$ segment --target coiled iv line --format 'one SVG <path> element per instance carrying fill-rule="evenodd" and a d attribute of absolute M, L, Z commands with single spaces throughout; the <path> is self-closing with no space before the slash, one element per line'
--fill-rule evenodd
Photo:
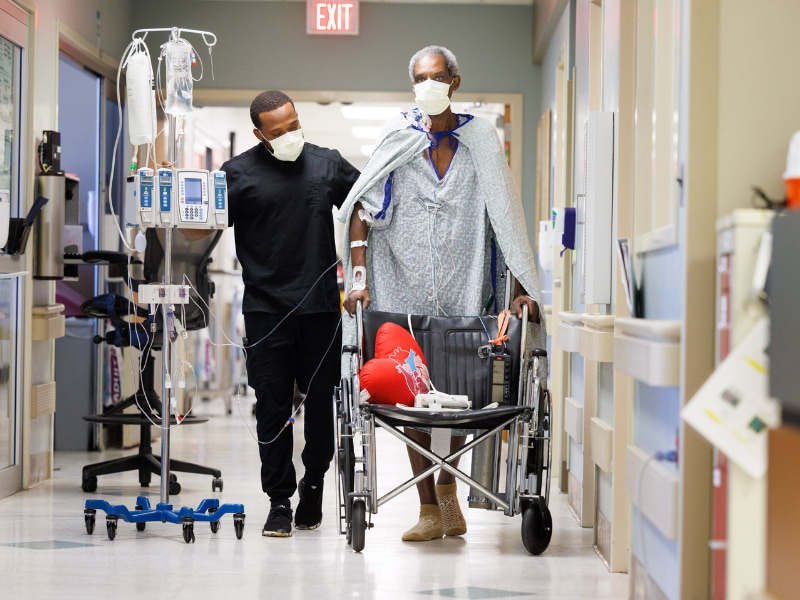
<path fill-rule="evenodd" d="M 256 346 L 271 336 L 294 312 L 300 308 L 316 286 L 328 272 L 340 263 L 340 258 L 335 261 L 321 273 L 297 305 L 291 310 L 265 335 L 261 339 L 249 344 L 238 344 L 232 341 L 223 329 L 219 328 L 227 343 L 217 343 L 209 338 L 209 342 L 216 347 L 234 347 L 242 350 L 245 359 L 241 366 L 240 375 L 244 372 L 246 366 L 247 350 Z M 289 417 L 280 430 L 270 441 L 259 440 L 257 436 L 252 430 L 247 420 L 241 410 L 241 394 L 237 387 L 236 399 L 237 409 L 251 436 L 259 445 L 268 445 L 273 443 L 277 440 L 287 427 L 293 424 L 296 416 L 305 402 L 305 398 L 294 408 Z M 342 316 L 340 315 L 332 337 L 308 384 L 309 389 L 337 337 L 342 321 Z M 200 295 L 198 291 L 185 274 L 182 283 L 189 285 L 215 322 L 220 322 L 213 310 Z M 205 319 L 205 311 L 191 294 L 189 299 L 202 311 L 204 327 L 209 327 L 209 323 Z"/>

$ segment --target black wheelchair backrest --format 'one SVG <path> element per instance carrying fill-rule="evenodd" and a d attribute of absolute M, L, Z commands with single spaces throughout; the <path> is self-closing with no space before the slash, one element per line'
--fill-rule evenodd
<path fill-rule="evenodd" d="M 481 408 L 486 405 L 486 387 L 488 368 L 488 359 L 479 357 L 478 348 L 488 343 L 487 331 L 494 338 L 497 334 L 497 319 L 489 316 L 481 317 L 439 317 L 412 315 L 410 318 L 414 336 L 424 355 L 433 384 L 440 391 L 452 394 L 467 395 L 472 402 L 473 408 Z M 383 323 L 392 322 L 409 331 L 408 315 L 365 310 L 363 314 L 364 337 L 363 342 L 363 358 L 365 362 L 374 356 L 376 332 Z M 518 392 L 520 367 L 521 320 L 513 314 L 510 319 L 507 333 L 506 350 L 512 357 L 511 380 L 511 403 L 515 405 Z"/>

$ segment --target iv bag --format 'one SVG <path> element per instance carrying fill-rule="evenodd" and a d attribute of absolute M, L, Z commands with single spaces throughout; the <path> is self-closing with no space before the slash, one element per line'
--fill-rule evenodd
<path fill-rule="evenodd" d="M 166 62 L 166 97 L 164 110 L 167 114 L 180 115 L 192 112 L 192 98 L 193 82 L 191 70 L 192 60 L 192 46 L 184 40 L 179 39 L 167 42 L 165 46 Z"/>
<path fill-rule="evenodd" d="M 154 87 L 152 66 L 148 56 L 145 52 L 137 52 L 129 56 L 127 63 L 126 77 L 127 87 L 128 127 L 131 144 L 135 146 L 154 143 L 156 124 L 155 92 Z"/>

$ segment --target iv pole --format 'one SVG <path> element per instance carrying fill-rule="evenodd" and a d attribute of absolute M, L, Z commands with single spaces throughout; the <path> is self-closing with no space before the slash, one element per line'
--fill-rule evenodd
<path fill-rule="evenodd" d="M 94 530 L 97 509 L 105 511 L 108 537 L 113 540 L 116 534 L 118 520 L 137 523 L 137 530 L 143 530 L 146 522 L 160 521 L 183 525 L 183 536 L 186 543 L 195 542 L 193 528 L 195 521 L 209 521 L 213 534 L 219 530 L 219 519 L 230 512 L 233 516 L 236 538 L 242 539 L 245 517 L 243 504 L 225 504 L 221 506 L 216 498 L 203 500 L 196 510 L 186 507 L 176 510 L 169 502 L 171 412 L 173 388 L 169 385 L 171 369 L 171 356 L 170 335 L 173 323 L 174 305 L 167 300 L 161 305 L 163 322 L 162 333 L 163 338 L 162 355 L 161 464 L 160 501 L 154 511 L 150 507 L 148 498 L 143 496 L 137 497 L 135 510 L 130 512 L 124 505 L 113 506 L 105 500 L 86 500 L 84 516 L 87 533 L 91 535 Z M 149 32 L 170 32 L 170 41 L 181 39 L 182 31 L 201 35 L 210 52 L 217 39 L 212 32 L 174 28 L 138 29 L 131 35 L 135 41 L 140 33 L 142 43 Z M 178 142 L 176 115 L 168 113 L 167 159 L 173 168 L 180 163 L 181 151 Z M 173 227 L 165 227 L 163 287 L 171 286 Z"/>
<path fill-rule="evenodd" d="M 161 503 L 169 503 L 170 455 L 170 442 L 172 399 L 173 389 L 167 385 L 171 371 L 171 356 L 170 335 L 173 321 L 169 316 L 175 312 L 172 304 L 162 304 L 162 317 L 163 321 L 162 334 L 162 388 L 161 441 L 161 470 L 160 495 Z M 167 159 L 173 167 L 179 164 L 180 158 L 177 146 L 177 133 L 175 128 L 177 123 L 177 116 L 170 114 L 168 118 L 168 130 Z M 165 227 L 164 258 L 164 269 L 163 284 L 168 287 L 171 283 L 171 269 L 173 228 Z"/>

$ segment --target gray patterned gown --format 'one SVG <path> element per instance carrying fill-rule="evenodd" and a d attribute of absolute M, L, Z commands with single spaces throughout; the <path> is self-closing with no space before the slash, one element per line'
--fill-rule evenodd
<path fill-rule="evenodd" d="M 394 171 L 391 200 L 384 219 L 376 219 L 370 231 L 367 261 L 367 280 L 370 284 L 371 309 L 390 312 L 444 316 L 474 316 L 479 314 L 487 298 L 493 292 L 491 275 L 492 231 L 468 148 L 460 143 L 445 174 L 440 180 L 427 150 Z M 364 208 L 373 215 L 381 211 L 384 201 L 384 186 L 375 186 L 360 199 Z"/>

